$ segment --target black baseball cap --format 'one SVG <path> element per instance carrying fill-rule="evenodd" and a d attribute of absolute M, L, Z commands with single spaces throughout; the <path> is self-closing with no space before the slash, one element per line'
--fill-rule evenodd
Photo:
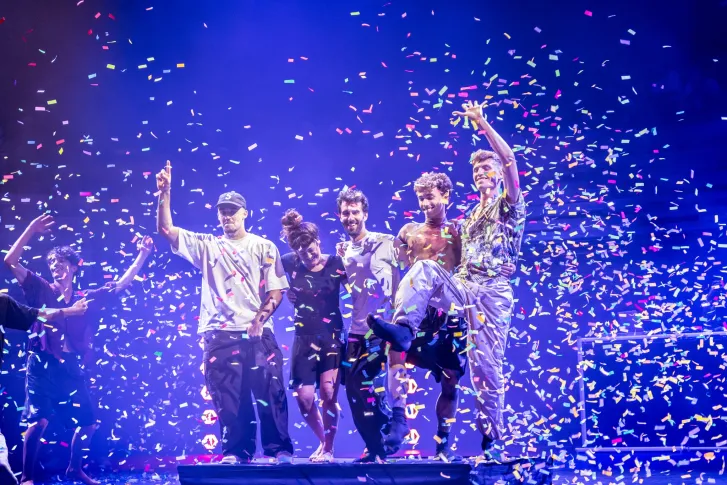
<path fill-rule="evenodd" d="M 215 207 L 226 206 L 231 206 L 235 207 L 239 209 L 246 209 L 246 201 L 244 197 L 237 192 L 231 191 L 232 192 L 227 192 L 220 195 L 217 203 Z"/>

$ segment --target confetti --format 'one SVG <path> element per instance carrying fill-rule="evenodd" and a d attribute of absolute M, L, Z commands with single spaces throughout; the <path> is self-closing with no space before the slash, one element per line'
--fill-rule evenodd
<path fill-rule="evenodd" d="M 471 180 L 470 152 L 490 148 L 481 126 L 450 116 L 465 101 L 484 101 L 487 118 L 514 150 L 528 212 L 518 269 L 511 279 L 515 301 L 505 354 L 507 439 L 500 445 L 511 455 L 551 456 L 560 470 L 596 461 L 596 453 L 575 448 L 614 448 L 597 456 L 609 463 L 568 483 L 641 481 L 651 466 L 670 466 L 687 475 L 695 461 L 721 465 L 722 456 L 705 448 L 727 446 L 722 386 L 725 354 L 725 253 L 727 247 L 721 178 L 696 159 L 684 163 L 683 149 L 668 136 L 722 120 L 716 91 L 708 121 L 699 102 L 677 102 L 682 89 L 639 64 L 649 55 L 660 64 L 684 47 L 685 40 L 648 33 L 655 42 L 631 44 L 640 25 L 634 17 L 612 25 L 604 13 L 570 11 L 568 29 L 541 14 L 527 13 L 519 30 L 506 22 L 499 30 L 483 34 L 474 8 L 457 12 L 466 25 L 459 38 L 445 38 L 420 21 L 421 13 L 385 4 L 372 11 L 331 10 L 336 22 L 347 30 L 345 53 L 334 37 L 318 46 L 286 45 L 260 66 L 256 47 L 237 44 L 237 36 L 218 43 L 214 55 L 231 64 L 209 75 L 214 62 L 181 50 L 161 51 L 153 38 L 126 38 L 130 20 L 99 6 L 69 10 L 68 34 L 80 38 L 77 52 L 39 43 L 37 33 L 25 32 L 10 48 L 20 61 L 7 68 L 18 88 L 7 86 L 13 136 L 3 140 L 2 221 L 6 251 L 39 212 L 50 211 L 59 221 L 53 233 L 29 241 L 24 256 L 30 269 L 48 275 L 43 256 L 55 244 L 72 244 L 86 256 L 78 282 L 84 289 L 119 279 L 134 257 L 138 240 L 156 229 L 156 175 L 168 157 L 174 167 L 173 220 L 184 228 L 219 235 L 214 204 L 220 191 L 241 190 L 249 199 L 248 229 L 278 244 L 281 212 L 295 205 L 321 227 L 322 248 L 330 253 L 345 235 L 338 220 L 336 197 L 346 186 L 359 186 L 370 196 L 369 230 L 395 233 L 407 222 L 424 220 L 410 183 L 425 170 L 446 173 L 455 181 L 446 217 L 460 221 L 479 199 Z M 158 468 L 157 456 L 219 454 L 218 420 L 204 382 L 204 366 L 221 364 L 213 357 L 204 363 L 197 333 L 201 274 L 157 242 L 160 248 L 122 297 L 118 307 L 99 316 L 89 374 L 103 423 L 119 423 L 99 430 L 114 467 L 138 457 Z M 413 388 L 406 411 L 415 439 L 403 446 L 403 456 L 427 455 L 438 441 L 434 403 L 441 389 L 432 370 L 411 368 L 407 385 Z M 475 382 L 460 380 L 460 407 L 452 423 L 451 443 L 464 453 L 478 452 Z M 294 321 L 285 302 L 273 318 L 288 377 Z M 360 447 L 342 391 L 339 395 L 342 414 L 337 447 Z M 644 459 L 620 448 L 648 446 L 683 449 L 699 446 L 706 451 L 683 458 L 670 450 Z M 2 371 L 20 377 L 27 354 L 16 335 Z M 266 69 L 265 84 L 223 79 L 241 58 L 247 73 Z M 221 34 L 207 10 L 187 25 L 191 36 Z M 303 420 L 289 400 L 296 453 L 305 451 Z M 460 331 L 452 355 L 479 351 Z M 694 49 L 694 56 L 714 69 L 716 53 Z M 703 74 L 672 67 L 675 79 L 708 78 Z M 372 376 L 364 385 L 373 393 L 386 393 L 386 385 Z M 16 408 L 22 397 L 10 389 L 1 404 Z M 1 292 L 17 291 L 17 283 L 7 271 Z M 345 316 L 354 312 L 350 290 L 341 299 Z M 61 85 L 55 66 L 75 66 Z M 49 451 L 67 445 L 57 436 L 47 436 Z M 367 360 L 390 352 L 386 347 L 369 349 Z M 455 12 L 445 5 L 436 12 L 439 19 Z M 12 18 L 1 17 L 0 29 L 13 28 Z M 234 274 L 228 285 L 243 284 L 244 275 Z M 159 15 L 150 5 L 138 15 Z M 267 400 L 256 400 L 257 409 L 273 405 Z M 591 45 L 602 45 L 595 60 Z M 85 59 L 78 67 L 68 59 Z"/>

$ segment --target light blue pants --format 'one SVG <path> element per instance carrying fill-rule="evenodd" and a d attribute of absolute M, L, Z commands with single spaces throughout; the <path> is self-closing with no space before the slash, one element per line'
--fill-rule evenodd
<path fill-rule="evenodd" d="M 452 275 L 433 260 L 416 261 L 401 281 L 396 294 L 394 322 L 407 324 L 415 334 L 426 314 L 428 304 L 466 320 L 469 328 L 467 349 L 472 385 L 476 393 L 477 425 L 483 435 L 495 439 L 502 439 L 504 434 L 503 417 L 505 383 L 502 371 L 505 347 L 513 308 L 513 292 L 509 281 L 503 277 L 498 277 L 479 283 L 463 280 Z"/>

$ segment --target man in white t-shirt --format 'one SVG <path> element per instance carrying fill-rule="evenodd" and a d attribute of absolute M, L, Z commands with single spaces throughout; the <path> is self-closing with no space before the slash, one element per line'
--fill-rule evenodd
<path fill-rule="evenodd" d="M 340 192 L 337 202 L 340 220 L 350 239 L 338 245 L 338 253 L 343 259 L 352 295 L 352 319 L 343 366 L 343 379 L 354 423 L 366 446 L 367 452 L 357 461 L 363 463 L 386 459 L 383 437 L 388 432 L 389 412 L 386 403 L 385 386 L 386 354 L 383 342 L 371 332 L 366 322 L 369 312 L 383 317 L 392 314 L 392 301 L 399 279 L 399 273 L 393 235 L 367 231 L 366 222 L 368 215 L 368 200 L 360 190 L 349 189 Z"/>
<path fill-rule="evenodd" d="M 288 432 L 288 409 L 285 383 L 282 372 L 283 358 L 274 336 L 271 317 L 277 308 L 288 285 L 277 247 L 271 242 L 246 231 L 244 223 L 248 213 L 245 199 L 235 191 L 222 194 L 217 204 L 218 219 L 225 234 L 221 237 L 190 232 L 173 225 L 170 206 L 171 167 L 168 161 L 167 166 L 157 174 L 157 186 L 160 192 L 157 213 L 158 232 L 170 242 L 173 252 L 187 260 L 202 272 L 201 306 L 198 332 L 204 340 L 204 371 L 206 384 L 216 410 L 221 428 L 223 463 L 249 463 L 255 455 L 257 430 L 256 407 L 261 427 L 261 438 L 264 455 L 277 459 L 277 463 L 291 463 L 293 448 Z M 257 402 L 255 407 L 252 395 Z"/>

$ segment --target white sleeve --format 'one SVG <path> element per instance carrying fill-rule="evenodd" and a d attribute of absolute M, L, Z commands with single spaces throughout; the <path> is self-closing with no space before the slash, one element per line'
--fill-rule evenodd
<path fill-rule="evenodd" d="M 289 285 L 282 263 L 278 249 L 271 241 L 267 241 L 262 247 L 261 261 L 262 273 L 264 280 L 265 291 L 280 290 L 288 289 Z"/>
<path fill-rule="evenodd" d="M 383 257 L 382 259 L 393 266 L 398 266 L 399 259 L 397 253 L 395 242 L 396 237 L 391 235 L 385 235 L 382 239 L 382 253 Z"/>
<path fill-rule="evenodd" d="M 195 233 L 179 228 L 178 247 L 176 250 L 172 245 L 172 252 L 180 256 L 192 264 L 200 270 L 205 251 L 206 244 L 209 244 L 214 236 L 207 234 Z"/>

